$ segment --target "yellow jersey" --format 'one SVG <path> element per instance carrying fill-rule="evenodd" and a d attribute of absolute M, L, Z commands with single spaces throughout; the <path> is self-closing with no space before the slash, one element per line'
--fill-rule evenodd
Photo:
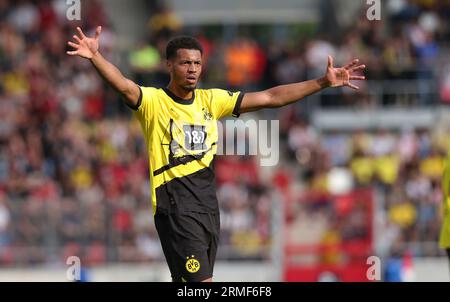
<path fill-rule="evenodd" d="M 223 117 L 230 116 L 239 117 L 240 107 L 244 94 L 240 92 L 231 92 L 219 89 L 195 89 L 190 100 L 182 100 L 167 89 L 158 89 L 150 87 L 140 87 L 140 96 L 137 106 L 133 108 L 134 114 L 139 121 L 144 135 L 149 158 L 150 182 L 152 197 L 153 214 L 158 210 L 168 213 L 175 211 L 182 212 L 218 213 L 218 204 L 216 194 L 214 167 L 214 159 L 217 152 L 218 136 L 217 120 Z"/>
<path fill-rule="evenodd" d="M 440 248 L 450 249 L 450 152 L 449 152 L 446 159 L 443 176 L 442 181 L 442 186 L 444 202 L 444 218 L 440 238 Z"/>

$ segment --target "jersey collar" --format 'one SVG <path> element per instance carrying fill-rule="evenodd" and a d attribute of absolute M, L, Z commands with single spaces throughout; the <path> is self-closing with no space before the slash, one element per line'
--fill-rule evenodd
<path fill-rule="evenodd" d="M 163 88 L 164 92 L 175 102 L 184 105 L 189 105 L 193 104 L 195 97 L 195 90 L 194 90 L 191 98 L 189 99 L 183 99 L 177 96 L 168 89 L 167 88 Z"/>

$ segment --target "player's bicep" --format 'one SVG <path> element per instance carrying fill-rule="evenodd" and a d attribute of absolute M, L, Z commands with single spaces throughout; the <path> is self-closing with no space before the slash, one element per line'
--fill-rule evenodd
<path fill-rule="evenodd" d="M 265 108 L 271 108 L 278 107 L 274 104 L 272 95 L 266 91 L 261 91 L 263 92 L 246 93 L 244 97 L 243 98 L 242 103 L 240 108 L 240 112 L 243 113 L 256 111 Z"/>

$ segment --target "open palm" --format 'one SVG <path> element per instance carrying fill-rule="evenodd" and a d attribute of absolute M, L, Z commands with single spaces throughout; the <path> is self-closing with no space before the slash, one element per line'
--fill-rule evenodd
<path fill-rule="evenodd" d="M 361 70 L 365 69 L 366 65 L 357 65 L 359 62 L 358 58 L 352 61 L 352 62 L 341 68 L 333 68 L 333 59 L 330 55 L 328 58 L 328 65 L 327 70 L 326 77 L 331 87 L 338 87 L 347 86 L 356 90 L 360 88 L 349 82 L 352 80 L 365 80 L 365 76 L 359 76 L 355 75 L 355 72 Z"/>
<path fill-rule="evenodd" d="M 99 46 L 99 39 L 102 29 L 99 25 L 96 30 L 94 38 L 90 38 L 86 37 L 80 27 L 77 27 L 78 36 L 74 34 L 73 38 L 76 43 L 69 40 L 68 45 L 75 49 L 74 51 L 67 51 L 67 54 L 73 56 L 79 56 L 84 58 L 91 59 L 98 52 Z"/>

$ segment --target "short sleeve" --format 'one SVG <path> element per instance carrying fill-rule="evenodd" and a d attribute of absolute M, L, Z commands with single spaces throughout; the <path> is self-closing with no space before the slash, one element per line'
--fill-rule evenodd
<path fill-rule="evenodd" d="M 156 89 L 151 87 L 143 87 L 139 86 L 140 94 L 138 102 L 135 107 L 129 107 L 135 111 L 135 114 L 139 120 L 149 122 L 151 121 L 155 113 L 155 103 L 156 93 Z"/>
<path fill-rule="evenodd" d="M 239 92 L 232 92 L 224 90 L 218 89 L 211 89 L 212 95 L 212 110 L 214 115 L 217 120 L 223 117 L 232 116 L 236 118 L 240 116 L 240 110 L 241 104 L 245 93 Z"/>

